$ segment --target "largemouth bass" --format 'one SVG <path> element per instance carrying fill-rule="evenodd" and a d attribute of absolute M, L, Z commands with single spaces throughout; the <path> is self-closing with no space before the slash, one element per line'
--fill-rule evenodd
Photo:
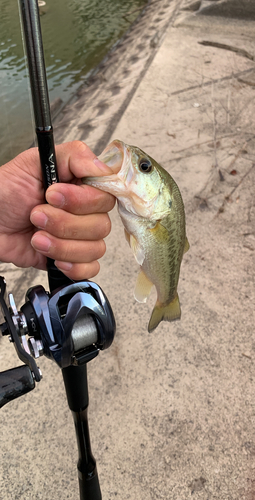
<path fill-rule="evenodd" d="M 116 197 L 118 202 L 118 210 L 124 226 L 126 238 L 133 252 L 140 269 L 135 289 L 135 299 L 140 302 L 146 302 L 154 284 L 157 291 L 157 301 L 152 313 L 148 327 L 149 332 L 153 331 L 162 320 L 172 321 L 180 318 L 181 312 L 177 290 L 181 263 L 183 255 L 189 248 L 185 230 L 185 215 L 183 202 L 178 186 L 168 172 L 153 159 L 137 147 L 129 146 L 116 139 L 105 148 L 99 159 L 113 169 L 112 175 L 97 177 L 88 177 L 81 180 L 85 183 L 110 193 Z"/>

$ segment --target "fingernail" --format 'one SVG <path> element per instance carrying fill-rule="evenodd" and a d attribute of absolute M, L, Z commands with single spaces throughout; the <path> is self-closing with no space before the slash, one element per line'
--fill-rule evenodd
<path fill-rule="evenodd" d="M 39 234 L 35 234 L 32 239 L 31 242 L 32 245 L 36 250 L 44 252 L 48 252 L 49 249 L 51 245 L 51 242 L 49 238 L 43 235 Z"/>
<path fill-rule="evenodd" d="M 65 203 L 65 198 L 62 193 L 61 193 L 58 191 L 47 191 L 46 194 L 46 199 L 49 204 L 56 207 L 62 207 Z"/>
<path fill-rule="evenodd" d="M 69 271 L 73 266 L 73 264 L 68 262 L 56 261 L 55 260 L 55 264 L 58 269 L 65 271 Z"/>
<path fill-rule="evenodd" d="M 93 161 L 96 166 L 101 170 L 108 173 L 109 171 L 109 167 L 102 162 L 97 158 L 93 158 L 95 159 Z"/>
<path fill-rule="evenodd" d="M 48 219 L 48 217 L 42 212 L 37 211 L 32 213 L 30 219 L 33 225 L 37 227 L 37 228 L 44 229 L 46 226 Z"/>

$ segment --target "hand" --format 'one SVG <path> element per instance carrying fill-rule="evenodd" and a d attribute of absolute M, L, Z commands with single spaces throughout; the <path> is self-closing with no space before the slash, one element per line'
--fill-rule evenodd
<path fill-rule="evenodd" d="M 88 147 L 83 142 L 75 141 L 57 146 L 56 151 L 58 170 L 61 183 L 55 184 L 49 187 L 46 193 L 47 205 L 45 199 L 38 150 L 34 148 L 23 152 L 11 161 L 0 168 L 0 260 L 4 262 L 10 262 L 20 267 L 33 267 L 46 270 L 46 256 L 54 259 L 58 268 L 70 278 L 75 280 L 88 279 L 96 275 L 100 267 L 97 260 L 105 254 L 105 243 L 103 239 L 110 233 L 110 220 L 107 212 L 113 208 L 115 201 L 113 196 L 83 184 L 78 180 L 85 176 L 107 175 L 111 172 L 110 168 L 100 162 Z"/>

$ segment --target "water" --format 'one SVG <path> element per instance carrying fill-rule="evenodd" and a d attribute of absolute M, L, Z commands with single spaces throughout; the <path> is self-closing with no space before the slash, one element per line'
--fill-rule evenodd
<path fill-rule="evenodd" d="M 148 0 L 46 0 L 46 6 L 42 8 L 41 23 L 50 100 L 51 102 L 59 97 L 65 102 L 72 96 L 84 80 L 89 71 L 99 63 L 114 43 L 119 39 L 139 13 L 138 9 L 146 4 Z M 34 132 L 31 113 L 29 84 L 21 35 L 17 0 L 0 0 L 0 151 L 0 165 L 4 163 L 29 146 L 34 139 Z"/>

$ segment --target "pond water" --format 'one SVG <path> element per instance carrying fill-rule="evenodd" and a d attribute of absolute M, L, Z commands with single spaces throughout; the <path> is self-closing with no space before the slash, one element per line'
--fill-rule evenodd
<path fill-rule="evenodd" d="M 88 74 L 103 58 L 112 46 L 130 26 L 148 0 L 46 0 L 46 6 L 41 9 L 41 23 L 50 100 L 51 102 L 57 98 L 61 98 L 64 102 L 68 101 L 82 83 Z M 20 26 L 18 0 L 1 0 L 0 11 L 0 158 L 0 165 L 7 161 L 31 144 L 34 139 L 34 132 L 31 113 L 29 81 L 24 54 Z"/>

